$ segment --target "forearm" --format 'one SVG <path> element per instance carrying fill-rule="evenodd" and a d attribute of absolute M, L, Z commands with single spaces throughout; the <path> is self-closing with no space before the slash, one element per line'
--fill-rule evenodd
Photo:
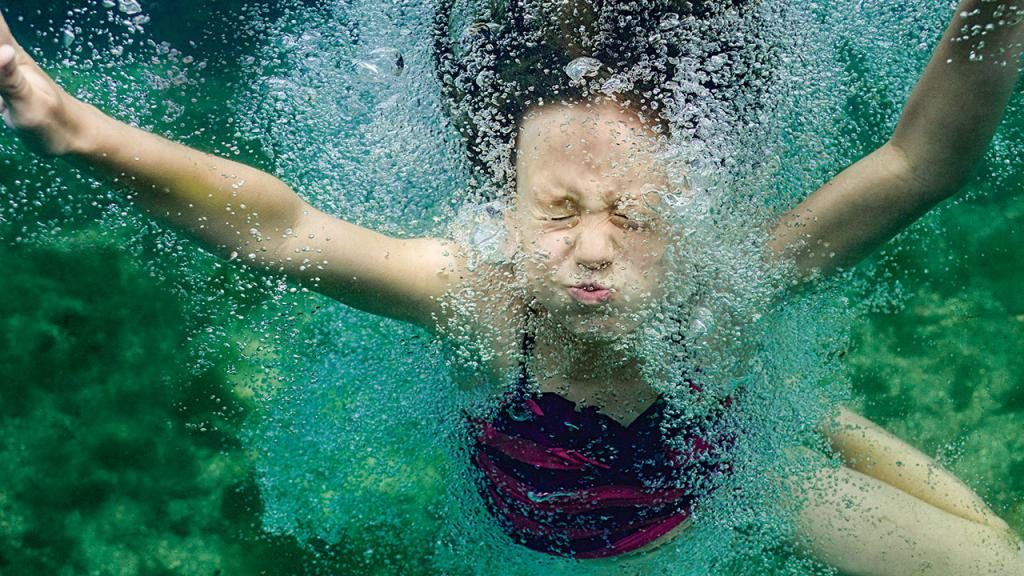
<path fill-rule="evenodd" d="M 984 0 L 963 0 L 906 105 L 890 143 L 904 153 L 922 187 L 941 199 L 955 192 L 970 175 L 992 138 L 1018 77 L 1018 69 L 1024 35 L 1024 26 L 1018 22 L 1024 13 L 1024 2 L 1018 8 L 1015 2 Z"/>
<path fill-rule="evenodd" d="M 131 199 L 154 215 L 182 228 L 215 252 L 284 273 L 302 285 L 369 312 L 408 321 L 432 330 L 444 315 L 445 297 L 470 274 L 459 246 L 433 238 L 405 239 L 392 237 L 340 220 L 309 205 L 278 179 L 253 168 L 192 149 L 120 123 L 66 93 L 17 42 L 0 13 L 0 116 L 31 150 L 44 154 L 64 157 L 96 169 L 128 190 Z"/>
<path fill-rule="evenodd" d="M 300 215 L 312 209 L 285 184 L 272 176 L 249 166 L 195 150 L 114 120 L 91 106 L 79 102 L 74 114 L 81 116 L 82 134 L 72 139 L 65 158 L 95 168 L 127 191 L 131 200 L 153 215 L 185 231 L 213 251 L 224 256 L 235 254 L 251 263 L 273 266 L 279 246 L 291 233 Z"/>
<path fill-rule="evenodd" d="M 950 514 L 977 523 L 1005 530 L 1008 526 L 992 512 L 970 488 L 927 456 L 868 420 L 846 409 L 842 409 L 838 417 L 827 426 L 824 431 L 833 448 L 851 469 L 881 481 Z"/>
<path fill-rule="evenodd" d="M 923 75 L 913 91 L 890 141 L 837 175 L 789 212 L 781 215 L 774 228 L 770 245 L 773 252 L 793 262 L 804 275 L 852 266 L 940 202 L 955 194 L 970 176 L 989 143 L 1002 116 L 1017 79 L 1024 25 L 1015 21 L 1015 14 L 996 1 L 965 0 L 960 6 Z"/>

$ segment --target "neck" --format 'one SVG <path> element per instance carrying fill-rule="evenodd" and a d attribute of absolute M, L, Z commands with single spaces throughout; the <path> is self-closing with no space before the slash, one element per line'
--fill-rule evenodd
<path fill-rule="evenodd" d="M 636 353 L 635 337 L 629 337 L 616 341 L 591 341 L 579 338 L 559 326 L 541 320 L 536 327 L 532 370 L 542 392 L 554 392 L 580 405 L 594 406 L 623 425 L 629 425 L 656 400 L 657 394 L 645 381 L 642 375 L 643 364 Z"/>
<path fill-rule="evenodd" d="M 611 383 L 639 383 L 641 379 L 641 363 L 635 351 L 634 336 L 625 336 L 620 340 L 608 341 L 588 340 L 571 333 L 556 323 L 541 319 L 536 328 L 536 340 L 535 360 L 536 368 L 545 372 L 546 377 L 561 380 L 571 385 L 597 385 Z"/>

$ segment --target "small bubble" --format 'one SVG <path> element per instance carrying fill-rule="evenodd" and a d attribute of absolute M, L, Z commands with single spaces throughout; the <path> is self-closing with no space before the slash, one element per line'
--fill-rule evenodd
<path fill-rule="evenodd" d="M 659 23 L 659 28 L 662 30 L 670 30 L 678 27 L 680 23 L 680 18 L 678 14 L 674 13 L 668 13 L 663 16 Z"/>
<path fill-rule="evenodd" d="M 720 70 L 724 67 L 727 62 L 726 58 L 720 55 L 715 55 L 709 58 L 705 68 L 710 71 L 716 71 Z"/>
<path fill-rule="evenodd" d="M 478 87 L 482 88 L 486 88 L 490 82 L 494 78 L 494 74 L 492 71 L 484 70 L 477 75 L 475 79 L 475 83 Z"/>
<path fill-rule="evenodd" d="M 128 15 L 134 15 L 139 13 L 142 11 L 142 7 L 137 0 L 118 0 L 118 7 L 121 12 Z"/>
<path fill-rule="evenodd" d="M 564 69 L 566 73 L 573 81 L 577 82 L 581 81 L 584 77 L 594 77 L 602 66 L 602 62 L 592 57 L 578 57 L 566 65 Z"/>
<path fill-rule="evenodd" d="M 372 50 L 363 58 L 352 60 L 359 73 L 366 78 L 375 81 L 388 81 L 402 75 L 405 66 L 404 57 L 400 51 L 394 48 L 385 47 Z"/>
<path fill-rule="evenodd" d="M 632 83 L 622 77 L 617 75 L 610 78 L 602 84 L 601 91 L 608 96 L 628 90 L 632 87 Z"/>

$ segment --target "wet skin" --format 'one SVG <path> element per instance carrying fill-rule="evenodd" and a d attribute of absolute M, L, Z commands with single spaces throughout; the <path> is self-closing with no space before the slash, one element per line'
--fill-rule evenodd
<path fill-rule="evenodd" d="M 496 362 L 496 376 L 516 366 L 527 303 L 540 313 L 531 369 L 542 391 L 555 392 L 581 405 L 592 405 L 625 425 L 648 408 L 658 395 L 641 379 L 640 361 L 624 342 L 646 322 L 661 300 L 665 250 L 673 238 L 659 193 L 669 188 L 669 179 L 657 155 L 662 143 L 631 109 L 607 100 L 568 105 L 553 104 L 531 110 L 522 121 L 517 143 L 517 190 L 512 207 L 505 214 L 514 274 L 522 291 L 509 291 L 507 282 L 486 282 L 481 307 L 494 309 L 494 303 L 513 297 L 508 309 L 479 336 L 492 339 L 493 349 L 509 352 Z M 506 277 L 499 270 L 484 274 L 496 279 Z"/>
<path fill-rule="evenodd" d="M 532 110 L 522 122 L 518 140 L 516 201 L 507 217 L 516 251 L 520 255 L 519 268 L 530 296 L 557 322 L 584 341 L 611 341 L 635 330 L 646 319 L 652 304 L 661 297 L 660 280 L 664 272 L 663 258 L 668 241 L 667 225 L 659 213 L 659 190 L 666 190 L 670 183 L 656 156 L 659 143 L 655 134 L 632 111 L 614 102 L 606 100 L 572 105 L 554 104 Z"/>

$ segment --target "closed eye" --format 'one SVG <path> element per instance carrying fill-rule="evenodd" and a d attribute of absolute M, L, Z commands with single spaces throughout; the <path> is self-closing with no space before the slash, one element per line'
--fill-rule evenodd
<path fill-rule="evenodd" d="M 643 220 L 630 218 L 628 215 L 620 213 L 616 213 L 612 215 L 616 221 L 616 223 L 624 228 L 631 230 L 638 230 L 648 228 L 649 223 Z"/>
<path fill-rule="evenodd" d="M 550 215 L 545 215 L 542 217 L 542 221 L 549 230 L 563 230 L 571 228 L 577 225 L 578 215 L 574 213 L 568 213 L 570 214 Z"/>

